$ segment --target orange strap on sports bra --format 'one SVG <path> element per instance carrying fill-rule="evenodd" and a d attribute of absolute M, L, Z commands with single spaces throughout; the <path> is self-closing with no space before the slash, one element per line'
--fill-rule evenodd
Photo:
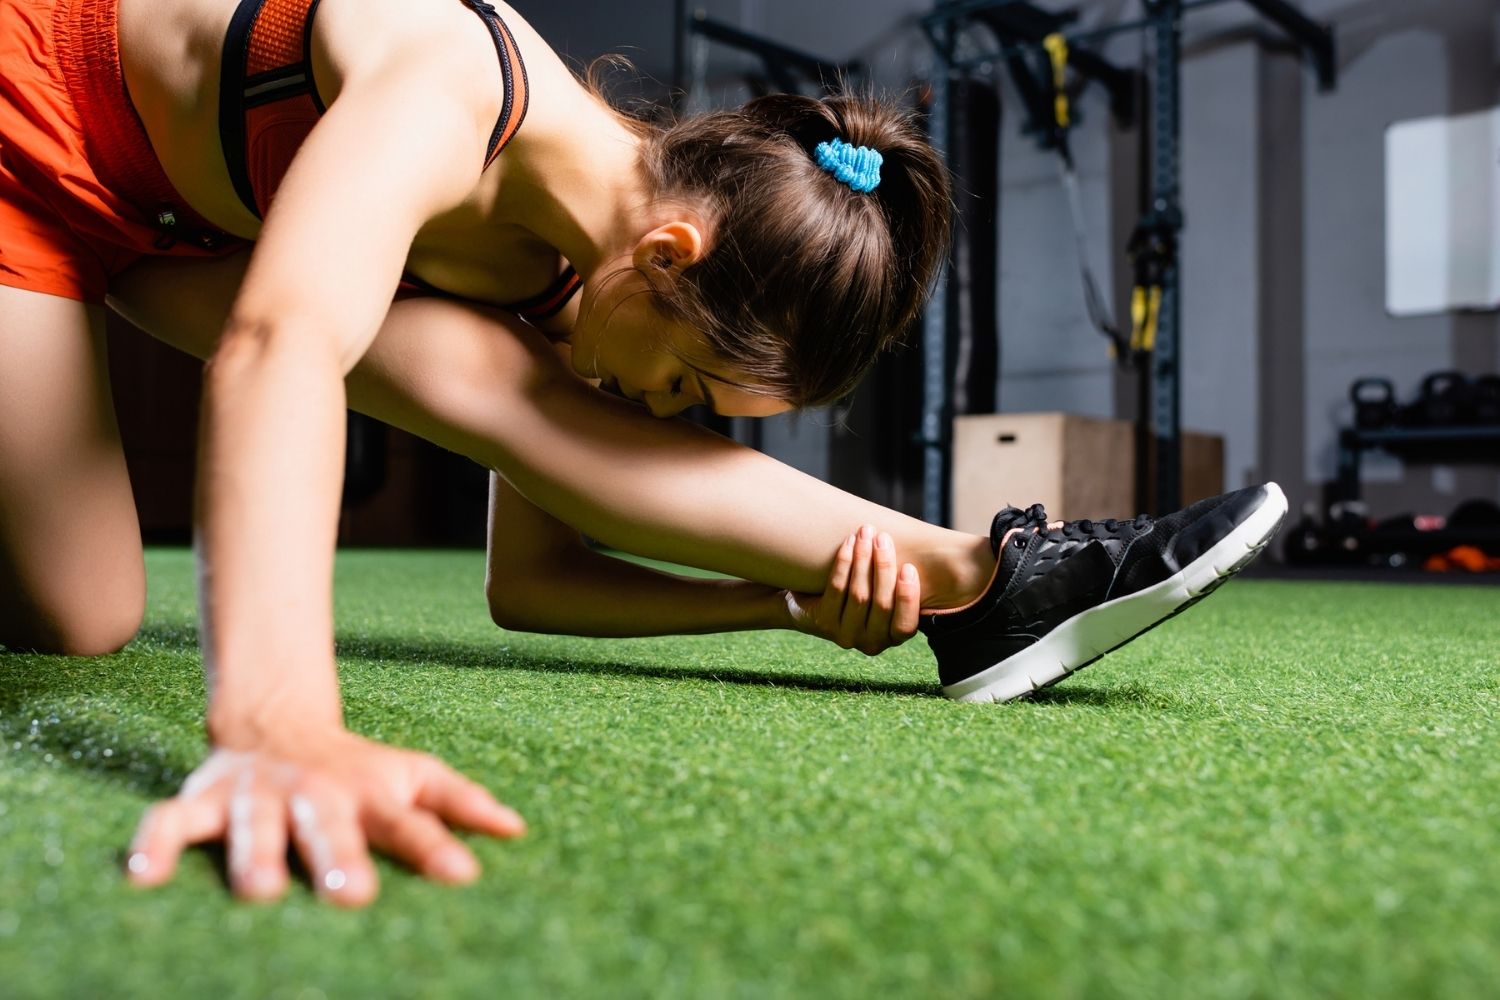
<path fill-rule="evenodd" d="M 227 31 L 222 61 L 219 122 L 221 142 L 233 185 L 241 201 L 257 218 L 262 218 L 299 148 L 326 109 L 318 94 L 311 58 L 311 31 L 319 0 L 240 0 Z M 501 110 L 487 147 L 485 166 L 489 166 L 515 136 L 525 118 L 529 103 L 528 79 L 516 40 L 493 6 L 480 0 L 461 0 L 485 22 L 498 52 L 504 90 Z M 578 291 L 583 281 L 570 265 L 541 294 L 502 307 L 536 323 L 556 315 Z M 403 286 L 441 294 L 447 294 L 409 273 Z"/>
<path fill-rule="evenodd" d="M 227 31 L 222 61 L 219 119 L 221 142 L 233 185 L 243 205 L 261 219 L 298 149 L 326 108 L 318 95 L 311 58 L 310 36 L 319 0 L 240 0 Z M 487 147 L 486 168 L 514 137 L 526 115 L 530 96 L 526 74 L 515 39 L 493 6 L 480 0 L 461 0 L 485 22 L 498 52 L 504 90 L 501 112 Z"/>

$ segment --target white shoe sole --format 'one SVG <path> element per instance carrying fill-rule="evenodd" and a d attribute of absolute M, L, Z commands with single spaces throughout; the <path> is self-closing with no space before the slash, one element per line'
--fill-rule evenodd
<path fill-rule="evenodd" d="M 1289 507 L 1279 485 L 1268 483 L 1266 500 L 1245 521 L 1177 574 L 1149 588 L 1113 600 L 1075 615 L 1028 648 L 958 683 L 942 688 L 945 697 L 966 702 L 1002 702 L 1021 697 L 1061 680 L 1202 599 L 1252 561 L 1274 537 Z"/>

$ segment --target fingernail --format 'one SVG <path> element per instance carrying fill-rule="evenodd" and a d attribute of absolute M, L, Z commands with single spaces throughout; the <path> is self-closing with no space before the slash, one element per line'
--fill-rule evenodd
<path fill-rule="evenodd" d="M 860 540 L 869 540 L 875 531 L 874 526 L 866 524 L 859 529 L 859 534 Z"/>
<path fill-rule="evenodd" d="M 326 891 L 335 892 L 343 888 L 347 883 L 347 878 L 346 874 L 343 870 L 336 868 L 328 870 L 323 877 L 323 887 Z"/>
<path fill-rule="evenodd" d="M 130 855 L 127 861 L 127 868 L 130 873 L 134 875 L 144 875 L 148 870 L 150 866 L 148 856 L 143 852 L 135 852 Z"/>
<path fill-rule="evenodd" d="M 891 537 L 888 533 L 882 532 L 877 535 L 877 539 L 876 543 L 878 548 L 884 551 L 890 551 L 893 547 L 893 542 Z"/>
<path fill-rule="evenodd" d="M 245 880 L 245 889 L 254 897 L 264 897 L 276 894 L 280 889 L 280 882 L 275 872 L 271 870 L 262 868 L 256 868 L 247 873 Z"/>
<path fill-rule="evenodd" d="M 525 820 L 520 814 L 511 809 L 502 806 L 500 809 L 502 818 L 516 830 L 518 834 L 526 832 L 527 826 Z"/>
<path fill-rule="evenodd" d="M 915 565 L 907 563 L 903 565 L 901 570 L 900 577 L 902 582 L 913 583 L 917 582 L 917 571 Z"/>
<path fill-rule="evenodd" d="M 471 879 L 478 874 L 478 863 L 471 855 L 459 848 L 451 848 L 440 853 L 430 864 L 431 873 L 446 880 L 463 881 Z"/>

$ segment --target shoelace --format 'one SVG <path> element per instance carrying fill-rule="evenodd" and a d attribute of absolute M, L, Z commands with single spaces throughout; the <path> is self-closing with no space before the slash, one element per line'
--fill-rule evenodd
<path fill-rule="evenodd" d="M 1141 514 L 1132 519 L 1122 520 L 1111 518 L 1100 521 L 1085 519 L 1066 523 L 1056 532 L 1065 538 L 1101 538 L 1115 536 L 1127 526 L 1137 531 L 1143 530 L 1150 525 L 1152 519 L 1149 515 Z"/>
<path fill-rule="evenodd" d="M 1060 539 L 1080 539 L 1114 537 L 1127 526 L 1137 531 L 1147 529 L 1153 518 L 1143 513 L 1129 520 L 1111 518 L 1100 521 L 1085 519 L 1064 523 L 1060 528 L 1048 530 L 1049 519 L 1043 505 L 1038 503 L 1024 509 L 1008 506 L 997 514 L 992 525 L 991 538 L 997 549 L 1007 533 L 1016 528 L 1040 530 Z M 1030 532 L 1023 531 L 1015 536 L 1016 543 L 1024 545 Z"/>
<path fill-rule="evenodd" d="M 1049 521 L 1043 504 L 1037 503 L 1024 510 L 1009 505 L 997 514 L 992 525 L 992 535 L 998 539 L 1013 528 L 1020 527 L 1044 527 Z"/>
<path fill-rule="evenodd" d="M 1037 503 L 1023 510 L 1009 505 L 998 513 L 992 522 L 991 535 L 992 546 L 998 551 L 1007 533 L 1016 528 L 1045 530 L 1048 520 L 1046 512 L 1042 504 Z M 1023 539 L 1030 535 L 1029 530 L 1016 534 L 1016 539 Z"/>

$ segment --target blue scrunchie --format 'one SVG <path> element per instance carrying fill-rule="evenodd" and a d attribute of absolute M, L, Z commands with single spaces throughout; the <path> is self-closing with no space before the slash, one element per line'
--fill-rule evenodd
<path fill-rule="evenodd" d="M 819 166 L 829 172 L 856 192 L 868 193 L 880 185 L 880 168 L 884 160 L 880 152 L 870 147 L 849 145 L 837 137 L 830 141 L 820 142 L 815 149 L 815 158 Z"/>

